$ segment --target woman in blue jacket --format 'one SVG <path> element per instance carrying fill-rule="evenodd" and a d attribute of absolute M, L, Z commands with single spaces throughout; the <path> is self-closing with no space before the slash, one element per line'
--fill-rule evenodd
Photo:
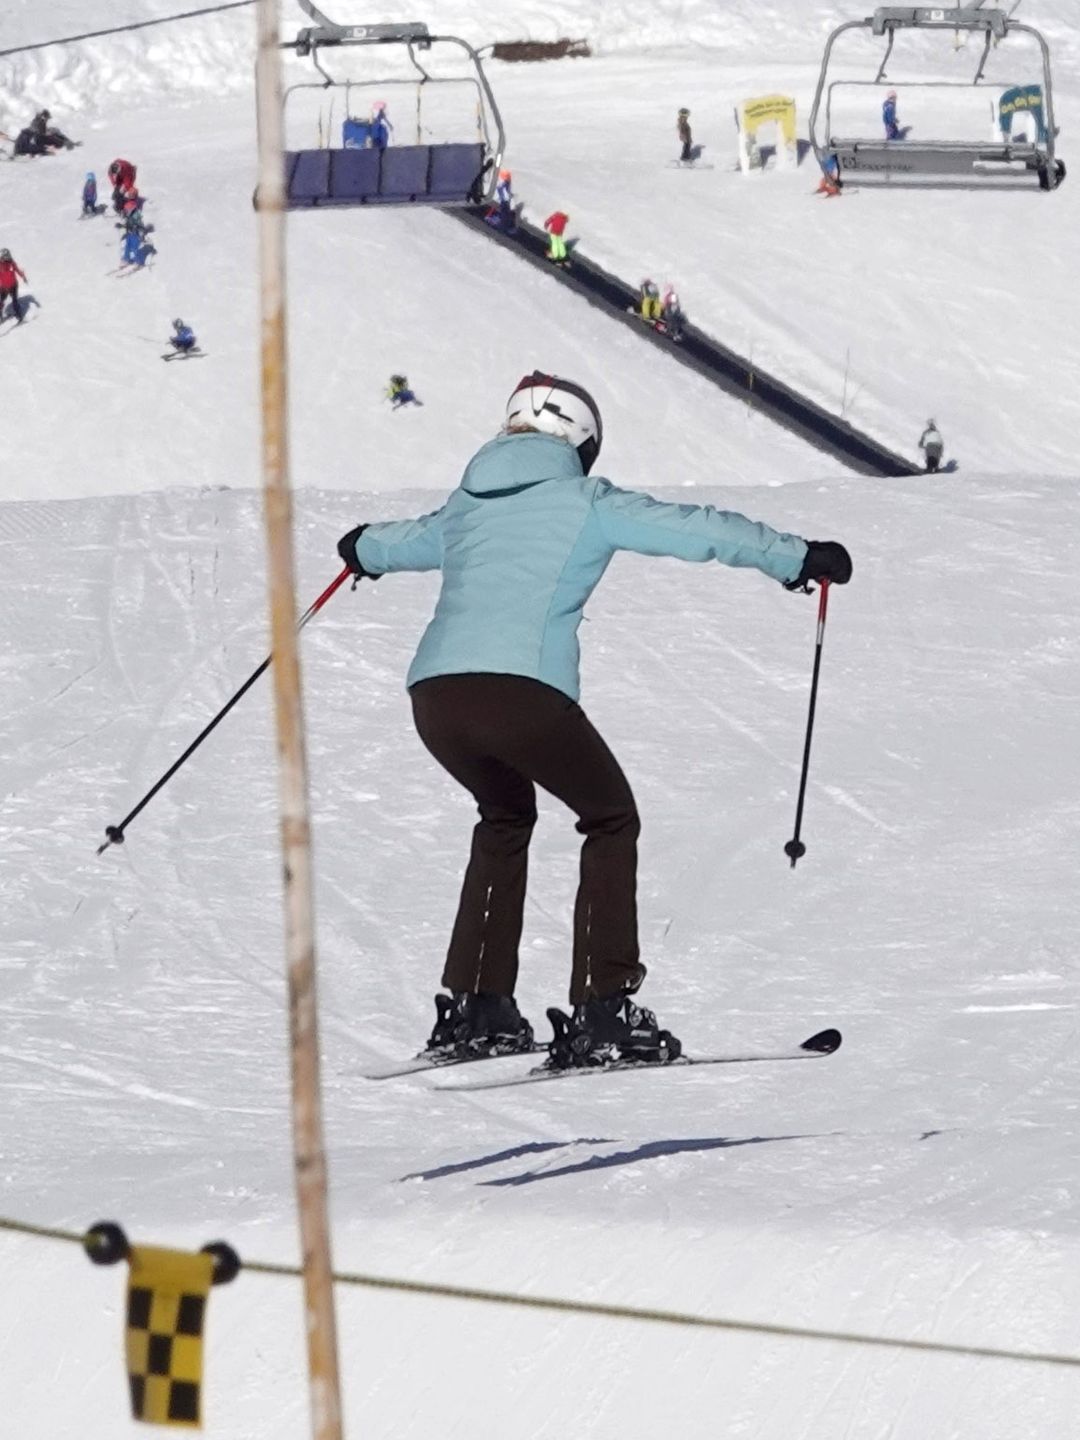
<path fill-rule="evenodd" d="M 590 394 L 572 382 L 536 372 L 522 379 L 508 401 L 503 432 L 473 456 L 457 489 L 440 509 L 419 519 L 360 525 L 341 539 L 338 552 L 357 575 L 375 579 L 392 571 L 442 571 L 441 595 L 407 676 L 417 731 L 428 750 L 476 800 L 480 811 L 442 980 L 450 994 L 436 996 L 437 1020 L 427 1048 L 436 1058 L 531 1049 L 534 1034 L 514 1003 L 530 838 L 536 821 L 536 784 L 573 810 L 583 841 L 575 915 L 569 1016 L 549 1010 L 556 1033 L 549 1065 L 596 1064 L 617 1057 L 660 1063 L 679 1054 L 679 1044 L 633 999 L 646 973 L 639 957 L 636 908 L 636 862 L 639 819 L 632 793 L 620 766 L 579 705 L 578 634 L 583 607 L 618 549 L 753 568 L 794 590 L 813 580 L 847 583 L 851 560 L 840 544 L 811 542 L 710 506 L 664 503 L 589 475 L 603 442 L 601 415 Z"/>

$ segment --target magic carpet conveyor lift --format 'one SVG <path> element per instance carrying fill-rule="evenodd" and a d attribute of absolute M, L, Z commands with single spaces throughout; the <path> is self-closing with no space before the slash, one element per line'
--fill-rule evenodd
<path fill-rule="evenodd" d="M 505 133 L 499 110 L 477 50 L 459 37 L 432 35 L 422 22 L 342 26 L 330 20 L 309 0 L 298 0 L 302 8 L 317 23 L 300 31 L 295 40 L 280 46 L 312 61 L 320 79 L 291 85 L 284 93 L 286 111 L 291 97 L 304 90 L 345 90 L 345 117 L 342 145 L 286 151 L 286 191 L 288 209 L 390 205 L 464 206 L 484 203 L 492 198 L 505 147 Z M 356 144 L 351 138 L 365 129 L 347 118 L 352 89 L 411 86 L 414 99 L 416 144 Z M 424 97 L 435 87 L 467 85 L 475 94 L 475 139 L 422 144 Z M 331 75 L 324 62 L 325 52 L 348 47 L 388 46 L 403 46 L 412 72 L 409 76 L 366 77 L 362 80 Z M 468 75 L 442 76 L 430 73 L 418 57 L 436 47 L 456 47 L 468 60 Z"/>
<path fill-rule="evenodd" d="M 910 185 L 996 188 L 1033 183 L 1047 191 L 1056 188 L 1066 176 L 1064 162 L 1057 158 L 1049 48 L 1041 32 L 1000 9 L 983 9 L 981 0 L 966 6 L 883 6 L 866 18 L 843 23 L 828 37 L 810 119 L 810 138 L 816 157 L 823 168 L 835 160 L 843 179 Z M 972 81 L 933 80 L 918 82 L 912 88 L 988 90 L 984 72 L 991 45 L 999 45 L 1016 32 L 1026 34 L 1036 42 L 1041 56 L 1041 83 L 1006 87 L 995 111 L 994 137 L 991 141 L 863 138 L 844 133 L 832 119 L 834 91 L 843 84 L 881 87 L 897 34 L 901 30 L 970 32 L 983 35 L 983 49 Z M 868 30 L 888 43 L 873 81 L 826 81 L 834 44 L 841 35 L 854 29 Z M 1030 139 L 1026 128 L 1014 139 L 1012 134 L 1013 106 L 1031 113 L 1036 131 Z"/>

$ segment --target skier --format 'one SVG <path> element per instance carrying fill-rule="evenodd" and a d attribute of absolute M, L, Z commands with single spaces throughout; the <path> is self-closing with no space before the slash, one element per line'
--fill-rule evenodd
<path fill-rule="evenodd" d="M 569 262 L 566 242 L 564 238 L 569 219 L 567 214 L 557 210 L 546 218 L 543 228 L 549 233 L 549 246 L 546 258 L 553 263 L 562 266 L 567 266 Z"/>
<path fill-rule="evenodd" d="M 649 323 L 654 325 L 662 319 L 663 311 L 663 305 L 658 286 L 650 279 L 645 279 L 640 282 L 639 288 L 638 311 L 640 318 Z"/>
<path fill-rule="evenodd" d="M 828 157 L 821 162 L 822 176 L 819 182 L 816 193 L 831 197 L 839 195 L 842 190 L 842 180 L 838 158 L 835 154 Z"/>
<path fill-rule="evenodd" d="M 680 157 L 680 163 L 690 163 L 694 160 L 691 128 L 689 122 L 690 111 L 684 107 L 678 110 L 677 123 L 677 134 L 682 147 Z"/>
<path fill-rule="evenodd" d="M 896 90 L 890 90 L 887 95 L 882 107 L 882 118 L 885 129 L 885 138 L 889 141 L 899 140 L 903 139 L 903 134 L 899 125 L 897 113 L 897 94 Z"/>
<path fill-rule="evenodd" d="M 12 303 L 12 313 L 15 317 L 17 324 L 22 324 L 24 320 L 19 296 L 18 279 L 27 284 L 27 277 L 13 258 L 9 249 L 5 248 L 0 251 L 0 320 L 4 319 L 4 307 L 9 298 Z"/>
<path fill-rule="evenodd" d="M 919 440 L 919 448 L 924 453 L 925 472 L 931 474 L 938 472 L 943 454 L 943 440 L 933 418 L 927 420 L 927 424 Z"/>
<path fill-rule="evenodd" d="M 569 1016 L 550 1011 L 561 1037 L 548 1056 L 551 1069 L 598 1063 L 619 1055 L 646 1063 L 675 1058 L 679 1045 L 634 998 L 647 972 L 639 957 L 635 892 L 639 817 L 630 787 L 617 761 L 578 704 L 578 632 L 585 603 L 617 550 L 754 568 L 794 591 L 816 581 L 848 582 L 852 563 L 842 544 L 810 542 L 713 507 L 665 503 L 590 476 L 604 438 L 600 412 L 590 394 L 574 382 L 535 372 L 522 379 L 507 402 L 503 431 L 472 458 L 457 489 L 437 511 L 417 519 L 359 525 L 341 538 L 337 551 L 356 576 L 377 578 L 389 572 L 442 570 L 442 592 L 406 679 L 419 737 L 437 761 L 474 796 L 480 810 L 442 980 L 450 994 L 436 996 L 437 1019 L 425 1052 L 434 1058 L 518 1052 L 532 1048 L 533 1030 L 514 1002 L 529 844 L 536 818 L 536 784 L 574 810 L 583 842 L 574 927 Z"/>
<path fill-rule="evenodd" d="M 72 149 L 76 143 L 50 124 L 51 112 L 44 108 L 34 116 L 29 126 L 20 132 L 15 141 L 14 154 L 40 156 L 48 153 L 52 150 L 62 148 Z"/>
<path fill-rule="evenodd" d="M 87 172 L 82 193 L 82 217 L 94 216 L 98 213 L 97 206 L 97 188 L 96 177 L 93 172 Z"/>
<path fill-rule="evenodd" d="M 495 194 L 496 206 L 489 210 L 485 218 L 492 225 L 503 230 L 509 236 L 517 233 L 513 206 L 512 175 L 510 169 L 499 170 Z"/>
<path fill-rule="evenodd" d="M 664 331 L 673 341 L 678 342 L 682 340 L 684 324 L 684 316 L 678 294 L 670 284 L 665 290 L 662 300 L 662 310 L 661 315 Z"/>
<path fill-rule="evenodd" d="M 136 178 L 136 167 L 129 161 L 117 158 L 111 163 L 108 169 L 108 177 L 113 186 L 112 201 L 114 212 L 118 214 L 122 212 L 124 200 L 129 189 L 134 189 Z"/>
<path fill-rule="evenodd" d="M 380 151 L 385 150 L 390 142 L 390 138 L 393 132 L 393 127 L 387 115 L 387 103 L 382 100 L 376 100 L 373 105 L 369 125 L 369 137 L 371 146 Z"/>
<path fill-rule="evenodd" d="M 399 374 L 391 375 L 385 396 L 391 403 L 392 410 L 398 410 L 409 404 L 420 406 L 422 403 L 408 385 L 407 377 Z"/>
<path fill-rule="evenodd" d="M 180 319 L 175 319 L 172 323 L 174 334 L 170 336 L 168 342 L 177 354 L 183 355 L 191 353 L 197 346 L 197 341 L 194 331 Z"/>
<path fill-rule="evenodd" d="M 155 246 L 147 239 L 148 228 L 138 207 L 134 206 L 125 213 L 123 225 L 124 234 L 123 238 L 122 265 L 144 267 L 151 255 L 157 254 Z"/>

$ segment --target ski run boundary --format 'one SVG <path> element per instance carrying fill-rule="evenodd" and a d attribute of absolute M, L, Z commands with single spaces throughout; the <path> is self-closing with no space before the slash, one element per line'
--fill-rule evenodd
<path fill-rule="evenodd" d="M 507 1292 L 433 1282 L 384 1277 L 349 1271 L 335 1271 L 332 1277 L 335 1284 L 446 1299 L 615 1320 L 627 1320 L 687 1328 L 706 1329 L 855 1346 L 1080 1369 L 1080 1355 L 931 1340 L 863 1334 L 856 1332 L 700 1315 L 658 1308 L 639 1307 Z M 0 1231 L 37 1240 L 50 1240 L 74 1244 L 87 1251 L 88 1236 L 70 1230 L 0 1217 Z M 298 1279 L 304 1274 L 299 1266 L 273 1262 L 241 1261 L 242 1272 Z"/>
<path fill-rule="evenodd" d="M 553 265 L 546 259 L 547 237 L 542 230 L 518 217 L 516 235 L 509 235 L 485 221 L 486 207 L 443 212 L 544 270 L 648 342 L 660 347 L 670 358 L 698 372 L 728 394 L 752 403 L 761 414 L 858 473 L 879 478 L 922 474 L 921 468 L 862 432 L 692 324 L 684 324 L 682 341 L 676 344 L 640 321 L 636 313 L 638 290 L 585 256 L 577 249 L 571 249 L 569 269 Z"/>

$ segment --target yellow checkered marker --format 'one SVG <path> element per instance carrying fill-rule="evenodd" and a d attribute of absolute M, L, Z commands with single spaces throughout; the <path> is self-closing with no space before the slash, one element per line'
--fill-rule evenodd
<path fill-rule="evenodd" d="M 150 1246 L 130 1246 L 120 1227 L 106 1221 L 91 1228 L 83 1242 L 94 1263 L 111 1264 L 125 1258 L 129 1261 L 126 1316 L 125 1353 L 134 1418 L 151 1423 L 192 1428 L 200 1427 L 203 1360 L 203 1336 L 207 1299 L 211 1285 L 233 1279 L 241 1264 L 232 1248 L 219 1241 L 194 1254 Z"/>

